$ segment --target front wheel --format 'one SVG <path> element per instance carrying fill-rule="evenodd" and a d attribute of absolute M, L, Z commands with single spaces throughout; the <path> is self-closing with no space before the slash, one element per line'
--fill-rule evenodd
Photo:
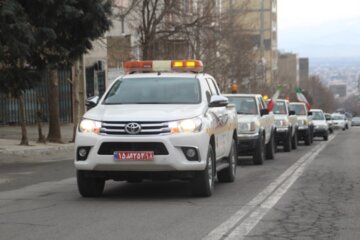
<path fill-rule="evenodd" d="M 229 165 L 230 166 L 222 170 L 217 173 L 217 177 L 219 182 L 234 182 L 236 175 L 236 167 L 238 156 L 237 158 L 237 153 L 236 144 L 234 139 L 232 139 L 232 143 L 229 155 L 226 160 L 228 161 Z"/>
<path fill-rule="evenodd" d="M 292 138 L 292 143 L 291 146 L 292 144 L 292 149 L 297 149 L 298 138 L 297 131 L 296 129 L 294 135 Z"/>
<path fill-rule="evenodd" d="M 284 151 L 286 152 L 290 152 L 291 150 L 291 144 L 292 140 L 291 133 L 291 129 L 289 129 L 288 133 L 284 142 Z"/>
<path fill-rule="evenodd" d="M 262 165 L 264 161 L 265 157 L 265 140 L 262 134 L 259 134 L 259 137 L 257 142 L 256 145 L 255 149 L 253 153 L 253 163 L 256 165 Z"/>
<path fill-rule="evenodd" d="M 329 133 L 327 131 L 323 137 L 324 141 L 328 141 L 328 137 Z"/>
<path fill-rule="evenodd" d="M 272 161 L 275 157 L 275 153 L 276 147 L 274 133 L 272 133 L 268 144 L 266 146 L 266 159 L 271 159 Z"/>
<path fill-rule="evenodd" d="M 212 145 L 209 145 L 207 156 L 206 168 L 203 171 L 197 172 L 192 180 L 192 192 L 194 196 L 201 197 L 208 197 L 212 195 L 214 187 L 214 175 L 215 153 L 214 153 Z"/>
<path fill-rule="evenodd" d="M 77 171 L 77 184 L 79 192 L 83 197 L 98 197 L 102 195 L 104 188 L 105 184 L 105 180 L 101 178 L 87 177 L 84 171 Z"/>
<path fill-rule="evenodd" d="M 311 131 L 309 128 L 307 132 L 306 131 L 305 140 L 305 145 L 307 146 L 311 145 Z"/>

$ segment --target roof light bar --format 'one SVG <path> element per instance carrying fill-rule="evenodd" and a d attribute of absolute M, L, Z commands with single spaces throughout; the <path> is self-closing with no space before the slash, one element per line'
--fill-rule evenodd
<path fill-rule="evenodd" d="M 160 61 L 158 60 L 154 61 L 148 60 L 146 61 L 129 61 L 124 63 L 124 69 L 126 73 L 141 72 L 193 72 L 197 73 L 203 71 L 203 63 L 199 60 L 168 60 Z"/>

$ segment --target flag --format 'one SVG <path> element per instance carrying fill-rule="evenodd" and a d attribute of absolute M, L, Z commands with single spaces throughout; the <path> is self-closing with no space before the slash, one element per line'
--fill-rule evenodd
<path fill-rule="evenodd" d="M 283 87 L 279 86 L 276 91 L 274 95 L 271 98 L 267 106 L 268 111 L 271 112 L 273 109 L 279 96 L 282 89 L 282 88 Z"/>
<path fill-rule="evenodd" d="M 305 96 L 303 94 L 300 88 L 297 87 L 296 90 L 296 96 L 298 101 L 301 102 L 305 103 L 307 107 L 308 110 L 312 109 L 311 108 L 311 107 Z"/>

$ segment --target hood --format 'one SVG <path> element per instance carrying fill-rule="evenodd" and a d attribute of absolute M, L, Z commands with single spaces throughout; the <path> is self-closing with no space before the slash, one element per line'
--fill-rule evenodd
<path fill-rule="evenodd" d="M 297 115 L 297 119 L 300 120 L 309 120 L 308 116 L 304 115 Z"/>
<path fill-rule="evenodd" d="M 242 115 L 238 115 L 238 122 L 241 123 L 255 122 L 257 118 L 257 115 L 248 115 L 240 114 Z"/>
<path fill-rule="evenodd" d="M 279 120 L 288 119 L 288 115 L 284 114 L 275 114 L 274 116 L 275 120 Z"/>
<path fill-rule="evenodd" d="M 196 117 L 204 114 L 204 109 L 206 109 L 202 104 L 190 105 L 156 104 L 126 104 L 122 105 L 100 105 L 96 107 L 85 113 L 84 118 L 87 118 L 100 121 L 171 121 L 184 119 Z"/>
<path fill-rule="evenodd" d="M 326 120 L 313 120 L 313 124 L 316 126 L 317 125 L 327 125 L 327 124 Z"/>

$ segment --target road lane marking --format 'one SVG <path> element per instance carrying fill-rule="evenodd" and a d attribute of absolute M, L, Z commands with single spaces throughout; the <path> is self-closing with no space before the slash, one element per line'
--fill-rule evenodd
<path fill-rule="evenodd" d="M 320 152 L 334 139 L 337 134 L 330 136 L 328 142 L 323 142 L 316 146 L 298 160 L 281 175 L 271 183 L 251 201 L 241 208 L 232 216 L 209 233 L 203 240 L 216 240 L 225 239 L 227 240 L 234 239 L 238 240 L 244 238 L 256 225 L 287 191 L 303 172 L 305 169 Z"/>

